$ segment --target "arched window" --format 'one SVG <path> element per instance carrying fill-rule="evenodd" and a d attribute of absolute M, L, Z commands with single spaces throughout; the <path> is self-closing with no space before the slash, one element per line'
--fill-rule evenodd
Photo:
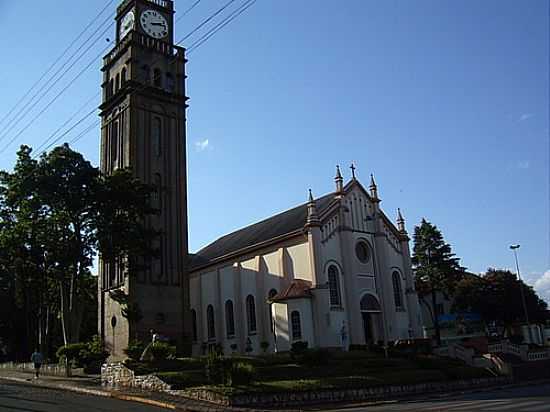
<path fill-rule="evenodd" d="M 403 300 L 401 282 L 400 276 L 399 272 L 395 271 L 392 274 L 392 279 L 394 296 L 394 300 L 396 308 L 397 309 L 403 309 Z"/>
<path fill-rule="evenodd" d="M 156 155 L 159 156 L 161 155 L 162 144 L 162 122 L 160 118 L 158 117 L 154 117 L 152 125 L 152 134 L 153 150 Z"/>
<path fill-rule="evenodd" d="M 253 296 L 252 295 L 248 295 L 246 299 L 246 306 L 247 316 L 248 330 L 249 334 L 253 334 L 256 333 L 257 329 L 256 320 L 256 316 L 255 301 Z"/>
<path fill-rule="evenodd" d="M 109 97 L 113 96 L 114 92 L 114 81 L 112 78 L 109 83 L 109 87 L 108 94 Z"/>
<path fill-rule="evenodd" d="M 368 293 L 362 297 L 362 298 L 360 302 L 360 310 L 363 312 L 381 312 L 381 308 L 378 299 L 374 296 Z"/>
<path fill-rule="evenodd" d="M 116 77 L 115 88 L 115 92 L 119 92 L 117 91 L 119 90 L 121 85 L 120 78 L 120 74 L 117 74 Z"/>
<path fill-rule="evenodd" d="M 154 86 L 157 87 L 162 88 L 162 74 L 161 70 L 157 68 L 158 69 L 154 69 L 154 74 L 153 78 Z"/>
<path fill-rule="evenodd" d="M 144 84 L 149 84 L 150 82 L 150 67 L 147 65 L 143 65 L 141 68 L 141 79 Z"/>
<path fill-rule="evenodd" d="M 173 75 L 170 73 L 166 73 L 165 78 L 166 85 L 166 89 L 171 93 L 175 91 L 175 83 Z"/>
<path fill-rule="evenodd" d="M 295 341 L 301 340 L 302 338 L 301 322 L 300 313 L 297 311 L 293 311 L 291 314 L 291 321 L 292 339 Z"/>
<path fill-rule="evenodd" d="M 215 323 L 214 313 L 214 309 L 212 305 L 207 306 L 207 329 L 208 339 L 209 341 L 214 340 L 215 340 L 216 336 Z"/>
<path fill-rule="evenodd" d="M 153 194 L 154 198 L 155 207 L 158 208 L 158 213 L 160 213 L 162 209 L 162 178 L 160 174 L 156 173 L 155 176 L 154 187 L 155 185 L 155 190 Z"/>
<path fill-rule="evenodd" d="M 127 71 L 126 67 L 124 67 L 121 72 L 121 84 L 124 85 L 126 83 L 127 79 Z"/>
<path fill-rule="evenodd" d="M 197 313 L 194 309 L 192 310 L 191 310 L 192 330 L 192 334 L 193 340 L 195 343 L 198 339 L 197 320 Z"/>
<path fill-rule="evenodd" d="M 340 284 L 339 279 L 339 272 L 335 265 L 331 265 L 328 270 L 328 280 L 329 284 L 330 302 L 331 306 L 341 306 Z"/>
<path fill-rule="evenodd" d="M 235 333 L 235 329 L 234 314 L 233 302 L 231 300 L 227 300 L 225 304 L 226 332 L 228 338 L 234 337 Z"/>
<path fill-rule="evenodd" d="M 111 123 L 111 164 L 113 169 L 116 169 L 118 167 L 119 143 L 119 121 L 115 121 Z"/>
<path fill-rule="evenodd" d="M 270 304 L 269 311 L 270 330 L 273 334 L 274 330 L 274 323 L 272 309 Z M 271 289 L 268 294 L 268 301 L 270 302 L 278 293 L 276 289 Z"/>

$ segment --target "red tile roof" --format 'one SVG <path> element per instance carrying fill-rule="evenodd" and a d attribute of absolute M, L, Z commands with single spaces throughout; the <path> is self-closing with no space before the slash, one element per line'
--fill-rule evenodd
<path fill-rule="evenodd" d="M 278 302 L 287 300 L 291 299 L 306 298 L 311 298 L 312 296 L 311 291 L 312 283 L 305 280 L 297 279 L 292 281 L 288 287 L 282 292 L 278 294 L 274 297 L 272 299 L 273 302 Z"/>

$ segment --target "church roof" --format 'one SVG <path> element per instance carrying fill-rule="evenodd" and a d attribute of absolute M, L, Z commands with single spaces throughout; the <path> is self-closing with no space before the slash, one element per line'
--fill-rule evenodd
<path fill-rule="evenodd" d="M 299 279 L 294 279 L 284 291 L 274 296 L 271 300 L 274 302 L 278 302 L 287 300 L 291 299 L 306 298 L 311 298 L 312 296 L 311 291 L 312 283 L 308 281 Z"/>
<path fill-rule="evenodd" d="M 248 248 L 291 233 L 302 229 L 306 223 L 307 219 L 307 202 L 301 205 L 229 234 L 222 237 L 200 250 L 195 254 L 190 254 L 190 271 L 208 265 L 214 261 L 223 257 Z M 330 204 L 335 198 L 333 192 L 320 198 L 315 201 L 318 213 L 321 214 Z"/>

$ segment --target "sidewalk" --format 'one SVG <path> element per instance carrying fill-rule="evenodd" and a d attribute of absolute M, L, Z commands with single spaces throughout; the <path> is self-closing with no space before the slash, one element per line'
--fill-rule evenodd
<path fill-rule="evenodd" d="M 104 388 L 101 386 L 99 376 L 77 376 L 69 378 L 54 376 L 42 376 L 36 380 L 33 374 L 23 372 L 2 370 L 0 373 L 0 381 L 14 382 L 53 390 L 63 390 L 88 395 L 114 398 L 116 399 L 135 402 L 177 411 L 194 412 L 213 412 L 222 411 L 245 412 L 255 412 L 260 410 L 237 408 L 225 407 L 208 403 L 183 398 L 161 393 L 151 393 L 143 391 L 131 389 L 117 390 Z"/>

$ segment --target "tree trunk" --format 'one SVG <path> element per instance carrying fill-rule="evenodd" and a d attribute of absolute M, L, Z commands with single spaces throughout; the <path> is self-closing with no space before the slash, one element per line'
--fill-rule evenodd
<path fill-rule="evenodd" d="M 436 335 L 436 341 L 438 346 L 441 346 L 441 334 L 440 327 L 437 310 L 437 302 L 436 291 L 432 288 L 431 294 L 432 300 L 433 311 L 434 317 L 433 315 L 435 333 Z"/>

